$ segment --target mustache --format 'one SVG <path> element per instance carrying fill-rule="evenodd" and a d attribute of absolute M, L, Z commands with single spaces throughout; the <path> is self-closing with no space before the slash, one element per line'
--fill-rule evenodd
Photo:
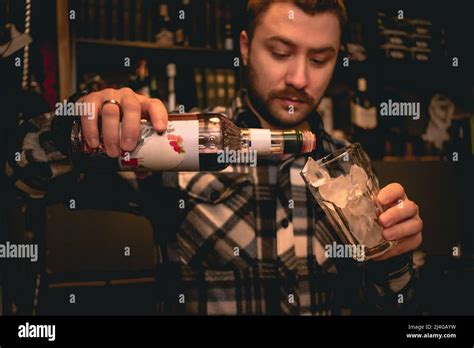
<path fill-rule="evenodd" d="M 295 99 L 301 102 L 309 104 L 314 104 L 314 98 L 313 98 L 304 92 L 299 91 L 292 89 L 285 89 L 281 91 L 273 91 L 269 94 L 269 98 L 272 99 L 279 99 L 277 98 L 286 99 Z"/>

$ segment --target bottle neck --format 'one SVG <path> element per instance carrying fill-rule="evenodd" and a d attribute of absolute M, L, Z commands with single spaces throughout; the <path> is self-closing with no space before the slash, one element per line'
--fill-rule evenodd
<path fill-rule="evenodd" d="M 243 147 L 248 149 L 257 151 L 257 155 L 286 154 L 291 154 L 295 153 L 299 154 L 304 153 L 308 153 L 316 149 L 316 137 L 311 131 L 285 130 L 273 130 L 265 129 L 247 128 L 240 130 Z"/>

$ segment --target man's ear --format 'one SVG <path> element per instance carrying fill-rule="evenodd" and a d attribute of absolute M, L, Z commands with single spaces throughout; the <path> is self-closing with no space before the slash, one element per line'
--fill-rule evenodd
<path fill-rule="evenodd" d="M 249 50 L 249 41 L 248 36 L 246 31 L 241 31 L 240 36 L 240 49 L 243 62 L 244 66 L 247 66 Z"/>

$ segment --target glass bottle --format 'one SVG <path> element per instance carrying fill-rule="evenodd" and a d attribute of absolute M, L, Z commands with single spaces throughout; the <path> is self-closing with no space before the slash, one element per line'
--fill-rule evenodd
<path fill-rule="evenodd" d="M 136 171 L 216 171 L 224 169 L 231 164 L 248 164 L 252 166 L 257 165 L 257 157 L 267 155 L 308 153 L 316 149 L 316 137 L 311 131 L 285 130 L 275 130 L 251 128 L 239 128 L 223 114 L 215 113 L 184 113 L 182 114 L 169 114 L 167 130 L 163 134 L 159 134 L 148 120 L 142 118 L 140 132 L 140 137 L 136 148 L 131 152 L 122 151 L 118 158 L 112 158 L 107 156 L 102 140 L 97 148 L 90 148 L 82 137 L 80 117 L 75 117 L 64 133 L 64 120 L 62 126 L 57 123 L 55 127 L 61 129 L 62 138 L 58 142 L 64 153 L 69 153 L 73 165 L 83 170 Z"/>

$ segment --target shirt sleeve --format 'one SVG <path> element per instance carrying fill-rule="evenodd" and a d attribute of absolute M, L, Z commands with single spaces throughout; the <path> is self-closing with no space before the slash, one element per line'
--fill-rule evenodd
<path fill-rule="evenodd" d="M 51 124 L 55 116 L 53 113 L 44 113 L 37 116 L 21 121 L 17 128 L 9 136 L 13 138 L 7 150 L 8 154 L 6 169 L 7 176 L 16 188 L 30 196 L 38 198 L 44 196 L 48 191 L 51 185 L 53 179 L 71 173 L 72 167 L 66 155 L 61 152 L 54 144 L 51 129 Z"/>
<path fill-rule="evenodd" d="M 367 306 L 368 311 L 373 313 L 390 314 L 416 314 L 415 288 L 419 273 L 413 266 L 413 253 L 409 252 L 383 261 L 368 261 L 362 268 L 362 282 L 359 294 L 363 303 Z"/>

